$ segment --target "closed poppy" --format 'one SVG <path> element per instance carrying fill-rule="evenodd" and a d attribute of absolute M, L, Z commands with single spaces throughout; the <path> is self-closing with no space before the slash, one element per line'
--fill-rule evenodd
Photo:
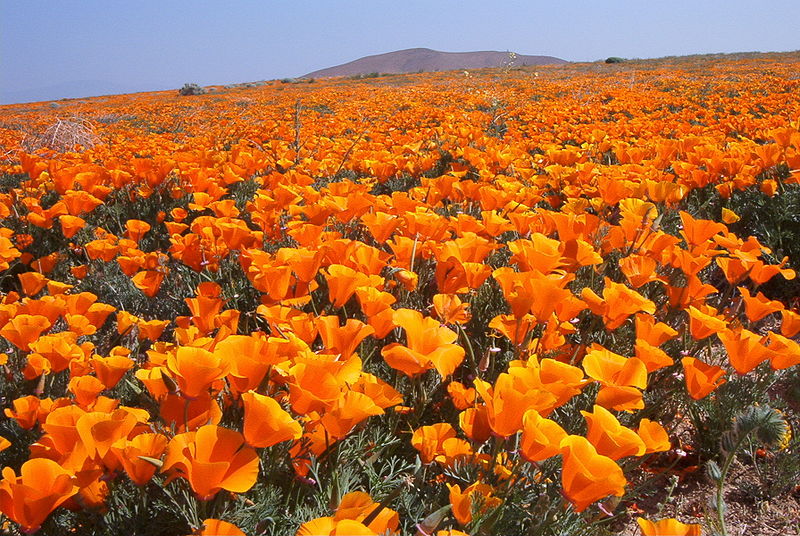
<path fill-rule="evenodd" d="M 479 444 L 481 444 L 488 440 L 492 434 L 492 430 L 489 423 L 487 408 L 484 404 L 475 407 L 467 408 L 459 414 L 459 425 L 461 429 L 469 439 Z"/>
<path fill-rule="evenodd" d="M 249 391 L 242 394 L 245 412 L 244 421 L 244 436 L 246 443 L 254 447 L 269 447 L 280 442 L 299 439 L 302 435 L 302 426 L 286 412 L 274 398 Z"/>
<path fill-rule="evenodd" d="M 562 476 L 562 487 L 565 495 L 574 506 L 576 511 L 581 512 L 593 503 L 609 495 L 621 497 L 624 493 L 627 481 L 621 469 L 611 458 L 598 454 L 594 446 L 585 438 L 580 436 L 570 435 L 563 439 L 561 443 L 561 452 L 563 457 Z"/>
<path fill-rule="evenodd" d="M 246 492 L 256 483 L 259 467 L 259 460 L 255 450 L 244 445 L 244 438 L 239 432 L 214 425 L 201 426 L 196 432 L 187 432 L 177 435 L 168 443 L 166 455 L 161 470 L 187 479 L 195 493 L 203 500 L 210 500 L 219 491 L 223 489 L 236 493 Z"/>
<path fill-rule="evenodd" d="M 0 512 L 20 525 L 28 533 L 35 532 L 53 510 L 57 508 L 75 494 L 79 489 L 72 474 L 63 468 L 55 461 L 44 458 L 37 458 L 26 461 L 22 466 L 18 477 L 10 466 L 3 468 L 0 483 Z"/>

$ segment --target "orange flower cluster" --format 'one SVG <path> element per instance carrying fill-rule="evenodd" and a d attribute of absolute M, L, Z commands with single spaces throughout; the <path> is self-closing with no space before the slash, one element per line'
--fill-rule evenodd
<path fill-rule="evenodd" d="M 724 205 L 735 193 L 753 189 L 771 197 L 800 183 L 800 125 L 784 118 L 800 110 L 799 93 L 788 90 L 796 64 L 775 62 L 766 81 L 742 63 L 720 64 L 713 104 L 696 104 L 707 82 L 670 70 L 642 72 L 635 88 L 609 83 L 608 75 L 584 72 L 578 82 L 558 68 L 512 74 L 505 80 L 437 74 L 392 83 L 331 81 L 288 89 L 277 83 L 189 99 L 155 93 L 68 104 L 71 111 L 94 118 L 103 143 L 62 152 L 22 150 L 21 132 L 0 128 L 0 142 L 17 156 L 0 171 L 19 181 L 0 190 L 1 364 L 9 382 L 20 388 L 3 413 L 36 437 L 22 467 L 2 469 L 0 512 L 27 531 L 35 531 L 58 506 L 103 510 L 113 481 L 186 483 L 200 503 L 251 491 L 278 449 L 299 479 L 309 480 L 314 464 L 363 427 L 391 425 L 441 477 L 456 523 L 462 528 L 503 505 L 506 491 L 519 482 L 518 469 L 559 456 L 562 494 L 578 513 L 609 496 L 623 497 L 630 478 L 619 462 L 672 449 L 667 425 L 643 417 L 648 393 L 659 392 L 653 378 L 681 378 L 680 393 L 697 400 L 709 396 L 733 374 L 745 375 L 762 365 L 778 371 L 800 364 L 800 315 L 795 304 L 769 298 L 760 287 L 774 278 L 794 279 L 788 260 L 769 263 L 771 251 L 756 238 L 735 234 L 737 215 Z M 397 534 L 399 514 L 360 491 L 343 495 L 334 515 L 304 523 L 297 534 Z M 639 521 L 646 534 L 697 532 L 674 521 Z M 714 197 L 721 211 L 711 216 L 687 212 L 691 196 Z M 583 399 L 585 434 L 568 428 L 562 414 Z M 229 523 L 209 517 L 196 533 L 241 533 Z M 465 464 L 475 466 L 475 482 L 456 482 L 444 471 Z M 47 125 L 55 111 L 32 105 L 33 124 Z M 431 409 L 456 408 L 441 420 Z"/>

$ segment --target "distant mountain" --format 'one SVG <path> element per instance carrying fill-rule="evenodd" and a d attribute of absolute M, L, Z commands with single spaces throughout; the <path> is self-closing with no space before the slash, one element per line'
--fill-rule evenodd
<path fill-rule="evenodd" d="M 413 48 L 398 51 L 364 57 L 347 63 L 319 70 L 306 74 L 305 78 L 317 78 L 341 76 L 350 76 L 373 73 L 402 73 L 440 71 L 460 69 L 472 69 L 507 66 L 506 65 L 516 66 L 552 64 L 562 64 L 568 61 L 556 57 L 524 55 L 494 51 L 460 52 L 442 52 L 424 48 Z"/>

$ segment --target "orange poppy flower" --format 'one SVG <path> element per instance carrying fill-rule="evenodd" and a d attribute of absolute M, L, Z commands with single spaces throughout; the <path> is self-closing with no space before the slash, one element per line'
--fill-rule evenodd
<path fill-rule="evenodd" d="M 459 297 L 453 294 L 435 294 L 432 299 L 437 318 L 443 323 L 448 324 L 466 324 L 471 317 L 468 311 L 469 303 L 462 303 Z"/>
<path fill-rule="evenodd" d="M 332 517 L 322 517 L 303 523 L 296 532 L 296 536 L 378 536 L 379 534 L 363 524 L 355 520 L 345 519 L 337 521 Z"/>
<path fill-rule="evenodd" d="M 800 333 L 800 316 L 797 312 L 784 309 L 781 312 L 782 317 L 781 326 L 781 334 L 786 337 L 793 337 L 799 333 Z"/>
<path fill-rule="evenodd" d="M 348 319 L 343 327 L 339 325 L 339 318 L 336 316 L 321 316 L 316 318 L 316 323 L 326 351 L 339 355 L 338 359 L 345 360 L 350 358 L 364 339 L 375 332 L 374 328 L 356 319 Z"/>
<path fill-rule="evenodd" d="M 354 491 L 343 496 L 339 504 L 333 517 L 335 521 L 351 520 L 362 522 L 369 516 L 373 518 L 366 526 L 378 534 L 385 535 L 397 533 L 399 522 L 399 517 L 398 513 L 390 508 L 382 507 L 378 503 L 374 502 L 368 494 L 363 492 Z M 381 508 L 376 517 L 372 515 L 377 508 Z M 343 532 L 336 532 L 344 536 Z"/>
<path fill-rule="evenodd" d="M 18 275 L 18 278 L 21 284 L 24 294 L 31 297 L 37 294 L 47 285 L 48 279 L 43 275 L 37 272 L 26 272 Z"/>
<path fill-rule="evenodd" d="M 109 469 L 116 469 L 118 461 L 114 456 L 107 456 L 113 444 L 119 440 L 127 437 L 137 424 L 141 422 L 146 422 L 149 417 L 146 410 L 126 408 L 120 408 L 110 413 L 102 412 L 89 412 L 80 416 L 75 423 L 75 428 L 86 452 L 87 457 L 94 459 L 99 462 L 103 462 Z"/>
<path fill-rule="evenodd" d="M 800 344 L 791 339 L 781 336 L 774 332 L 769 332 L 769 342 L 768 346 L 770 363 L 774 370 L 778 370 L 785 369 L 800 363 Z"/>
<path fill-rule="evenodd" d="M 653 314 L 655 310 L 655 304 L 627 286 L 612 281 L 606 276 L 602 299 L 589 288 L 587 287 L 582 290 L 581 296 L 593 313 L 603 317 L 607 329 L 614 330 L 620 326 L 632 315 L 638 312 L 643 312 Z"/>
<path fill-rule="evenodd" d="M 602 386 L 596 401 L 598 405 L 616 410 L 625 410 L 640 409 L 644 407 L 641 390 L 647 386 L 647 368 L 643 362 L 637 358 L 626 358 L 610 351 L 597 344 L 593 344 L 582 363 L 587 375 L 600 382 Z"/>
<path fill-rule="evenodd" d="M 646 445 L 636 432 L 625 427 L 607 410 L 599 405 L 595 405 L 592 413 L 581 411 L 587 422 L 588 429 L 586 437 L 594 446 L 599 454 L 606 456 L 614 460 L 629 456 L 642 456 L 646 450 Z"/>
<path fill-rule="evenodd" d="M 710 306 L 703 306 L 699 309 L 691 305 L 687 310 L 689 317 L 689 325 L 691 334 L 695 340 L 701 340 L 727 329 L 727 322 L 722 318 L 718 316 L 718 311 L 714 308 Z"/>
<path fill-rule="evenodd" d="M 394 322 L 399 326 L 403 327 L 406 333 L 407 345 L 394 343 L 384 347 L 381 352 L 388 365 L 412 377 L 434 367 L 443 378 L 452 374 L 465 357 L 465 352 L 462 347 L 452 343 L 458 338 L 457 334 L 430 317 L 424 317 L 420 312 L 409 309 L 400 309 L 394 312 Z"/>
<path fill-rule="evenodd" d="M 139 486 L 144 486 L 150 481 L 158 468 L 158 466 L 143 458 L 159 460 L 166 449 L 168 441 L 166 436 L 155 433 L 141 433 L 130 439 L 123 438 L 117 441 L 111 446 L 111 451 L 132 481 Z"/>
<path fill-rule="evenodd" d="M 609 495 L 622 496 L 627 481 L 620 467 L 611 458 L 598 454 L 593 445 L 585 437 L 571 435 L 561 440 L 561 452 L 563 457 L 562 476 L 562 487 L 565 495 L 574 506 L 576 511 L 581 512 L 593 503 Z"/>
<path fill-rule="evenodd" d="M 671 518 L 665 519 L 655 522 L 650 521 L 643 518 L 637 518 L 637 522 L 642 532 L 642 536 L 701 536 L 701 526 L 698 524 L 685 524 Z"/>
<path fill-rule="evenodd" d="M 284 441 L 297 440 L 302 436 L 302 426 L 286 412 L 274 398 L 249 391 L 242 394 L 245 414 L 244 419 L 244 436 L 246 443 L 254 447 L 268 447 Z"/>
<path fill-rule="evenodd" d="M 91 361 L 93 369 L 97 378 L 102 382 L 106 389 L 112 389 L 119 382 L 126 372 L 134 368 L 135 362 L 125 355 L 111 355 L 107 357 L 103 357 L 95 356 Z"/>
<path fill-rule="evenodd" d="M 684 357 L 681 362 L 684 369 L 686 386 L 689 394 L 694 400 L 699 400 L 705 397 L 726 381 L 723 377 L 725 374 L 725 370 L 716 366 L 709 365 L 697 359 L 690 357 Z"/>
<path fill-rule="evenodd" d="M 83 375 L 85 376 L 77 376 L 70 379 L 68 386 L 69 391 L 74 394 L 76 402 L 82 407 L 86 408 L 95 402 L 98 396 L 105 388 L 102 382 L 93 376 Z"/>
<path fill-rule="evenodd" d="M 743 328 L 738 328 L 734 330 L 725 330 L 718 333 L 718 337 L 722 342 L 727 352 L 729 361 L 738 374 L 742 375 L 748 373 L 769 357 L 769 351 L 762 343 L 762 336 Z"/>
<path fill-rule="evenodd" d="M 236 526 L 234 524 L 217 519 L 207 518 L 202 523 L 202 528 L 191 535 L 194 536 L 246 536 L 244 532 Z"/>
<path fill-rule="evenodd" d="M 468 438 L 477 443 L 481 444 L 488 440 L 492 433 L 488 417 L 487 408 L 484 404 L 479 406 L 468 408 L 459 414 L 459 426 Z"/>
<path fill-rule="evenodd" d="M 322 417 L 320 422 L 325 429 L 329 437 L 335 440 L 340 440 L 347 436 L 353 428 L 368 417 L 385 413 L 383 409 L 374 403 L 367 395 L 353 391 L 348 391 L 342 396 L 338 398 Z"/>
<path fill-rule="evenodd" d="M 667 432 L 660 423 L 646 419 L 641 419 L 637 433 L 644 443 L 646 447 L 646 454 L 657 452 L 663 452 L 671 449 L 671 444 Z"/>
<path fill-rule="evenodd" d="M 636 314 L 635 322 L 636 334 L 637 339 L 641 339 L 653 346 L 659 346 L 670 340 L 678 335 L 677 331 L 666 324 L 660 322 L 656 322 L 652 315 L 644 313 Z"/>
<path fill-rule="evenodd" d="M 746 287 L 738 287 L 745 306 L 745 313 L 750 322 L 756 322 L 773 313 L 781 311 L 785 309 L 784 305 L 780 301 L 770 300 L 759 291 L 755 296 L 752 296 Z"/>
<path fill-rule="evenodd" d="M 198 397 L 202 393 L 208 390 L 213 382 L 224 377 L 230 369 L 230 363 L 223 361 L 221 356 L 199 347 L 182 346 L 168 356 L 166 365 L 168 370 L 174 377 L 182 395 L 190 399 Z"/>
<path fill-rule="evenodd" d="M 525 459 L 536 462 L 542 461 L 560 453 L 561 441 L 568 436 L 565 430 L 555 421 L 542 417 L 536 410 L 532 409 L 526 412 L 523 417 L 523 431 L 519 450 Z"/>
<path fill-rule="evenodd" d="M 10 319 L 0 330 L 0 335 L 23 351 L 30 351 L 30 343 L 37 339 L 41 334 L 52 326 L 52 322 L 46 317 L 41 315 L 19 314 Z"/>
<path fill-rule="evenodd" d="M 635 356 L 645 364 L 648 373 L 672 365 L 674 360 L 662 350 L 656 346 L 654 346 L 643 340 L 637 338 L 635 344 Z"/>
<path fill-rule="evenodd" d="M 498 506 L 502 501 L 497 497 L 492 497 L 492 487 L 487 484 L 480 482 L 476 482 L 467 487 L 462 491 L 459 485 L 453 485 L 447 484 L 449 491 L 449 498 L 453 515 L 462 526 L 469 524 L 473 519 L 473 506 L 480 504 L 479 510 L 481 514 L 485 513 L 488 509 Z M 480 499 L 474 500 L 474 495 L 479 495 Z"/>
<path fill-rule="evenodd" d="M 342 307 L 350 298 L 358 287 L 373 287 L 378 288 L 382 287 L 384 281 L 382 277 L 375 275 L 367 275 L 340 264 L 332 264 L 327 269 L 322 272 L 328 282 L 329 298 L 334 307 Z"/>
<path fill-rule="evenodd" d="M 173 394 L 166 394 L 160 401 L 159 414 L 164 423 L 168 426 L 175 426 L 176 430 L 184 432 L 194 430 L 205 424 L 218 424 L 222 416 L 222 411 L 215 398 L 208 393 L 203 393 L 198 398 L 190 399 Z"/>
<path fill-rule="evenodd" d="M 458 440 L 455 429 L 449 423 L 438 423 L 436 424 L 422 427 L 414 431 L 411 441 L 413 447 L 418 450 L 421 459 L 423 463 L 428 464 L 432 462 L 436 456 L 443 452 L 445 442 L 453 440 Z"/>
<path fill-rule="evenodd" d="M 455 381 L 451 381 L 447 387 L 448 393 L 456 409 L 464 410 L 474 405 L 475 402 L 476 392 L 474 388 L 466 388 L 462 383 Z"/>
<path fill-rule="evenodd" d="M 201 500 L 210 500 L 219 491 L 223 489 L 236 493 L 243 493 L 249 490 L 257 480 L 259 468 L 259 460 L 255 450 L 244 445 L 244 438 L 239 432 L 214 425 L 206 425 L 193 432 L 186 432 L 175 436 L 169 443 L 161 471 L 171 473 L 171 478 L 180 477 L 186 478 L 195 492 Z"/>
<path fill-rule="evenodd" d="M 0 483 L 0 511 L 21 526 L 27 533 L 33 533 L 38 529 L 50 513 L 76 493 L 79 489 L 75 482 L 75 477 L 56 462 L 45 458 L 37 458 L 26 461 L 22 466 L 18 477 L 10 466 L 3 468 Z"/>
<path fill-rule="evenodd" d="M 164 279 L 164 273 L 159 270 L 144 270 L 135 274 L 131 279 L 135 286 L 147 296 L 151 298 L 155 296 L 160 289 Z"/>

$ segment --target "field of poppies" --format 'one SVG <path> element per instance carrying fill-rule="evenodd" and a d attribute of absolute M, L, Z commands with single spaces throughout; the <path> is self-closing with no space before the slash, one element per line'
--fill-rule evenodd
<path fill-rule="evenodd" d="M 0 529 L 4 534 L 81 535 L 609 535 L 790 534 L 800 526 L 800 399 L 800 286 L 795 277 L 800 257 L 800 57 L 797 53 L 384 76 L 357 80 L 277 81 L 213 88 L 204 95 L 181 96 L 175 91 L 0 107 L 0 406 Z"/>

